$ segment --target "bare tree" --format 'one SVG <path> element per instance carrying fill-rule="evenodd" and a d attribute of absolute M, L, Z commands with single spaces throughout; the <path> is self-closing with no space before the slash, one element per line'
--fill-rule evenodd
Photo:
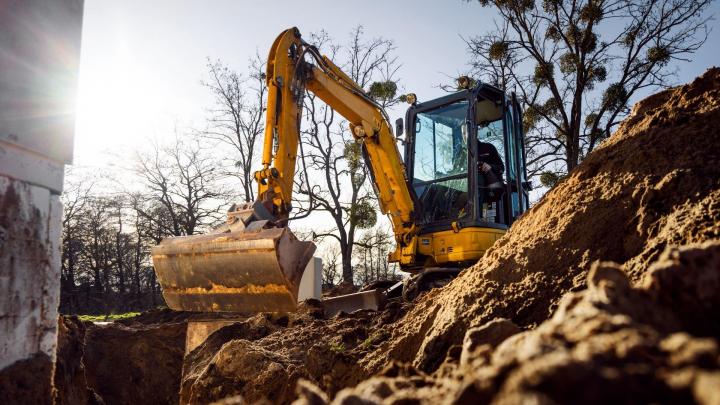
<path fill-rule="evenodd" d="M 84 225 L 79 236 L 82 241 L 82 247 L 79 264 L 83 276 L 92 286 L 90 293 L 90 305 L 107 314 L 110 303 L 108 297 L 112 290 L 111 281 L 115 259 L 114 233 L 112 229 L 113 219 L 112 201 L 108 198 L 96 195 L 90 195 L 83 212 L 84 220 Z"/>
<path fill-rule="evenodd" d="M 215 101 L 215 107 L 210 110 L 211 116 L 208 120 L 208 128 L 201 133 L 205 138 L 218 141 L 230 147 L 234 154 L 230 158 L 232 170 L 228 172 L 239 179 L 243 193 L 243 197 L 246 202 L 254 201 L 255 197 L 252 183 L 258 137 L 264 132 L 264 111 L 267 90 L 264 78 L 265 61 L 257 56 L 249 62 L 247 78 L 231 69 L 219 61 L 212 62 L 208 61 L 209 80 L 202 83 L 213 94 Z"/>
<path fill-rule="evenodd" d="M 163 146 L 154 143 L 149 153 L 137 152 L 137 162 L 134 171 L 141 180 L 146 190 L 142 195 L 144 203 L 135 202 L 134 208 L 142 216 L 153 224 L 163 236 L 170 235 L 178 236 L 195 234 L 203 228 L 216 222 L 221 219 L 221 207 L 225 205 L 229 194 L 221 184 L 222 174 L 215 163 L 201 146 L 199 141 L 191 137 L 182 138 L 177 134 L 172 142 Z"/>
<path fill-rule="evenodd" d="M 329 107 L 309 91 L 304 100 L 305 121 L 301 133 L 301 152 L 303 158 L 296 182 L 299 198 L 296 204 L 301 217 L 309 211 L 315 210 L 327 213 L 332 219 L 333 226 L 326 231 L 316 233 L 315 239 L 329 238 L 338 242 L 342 263 L 342 281 L 349 283 L 353 282 L 352 254 L 357 230 L 373 227 L 377 220 L 377 210 L 374 202 L 376 198 L 366 183 L 368 172 L 362 159 L 361 145 L 355 142 L 347 129 L 347 123 Z M 391 40 L 380 38 L 366 39 L 360 25 L 352 30 L 349 43 L 345 46 L 336 45 L 325 32 L 312 35 L 311 42 L 316 44 L 354 80 L 365 89 L 375 87 L 375 97 L 386 105 L 395 103 L 397 60 L 394 56 L 394 46 Z M 308 181 L 312 178 L 318 181 Z"/>
<path fill-rule="evenodd" d="M 370 230 L 366 231 L 356 243 L 356 248 L 354 253 L 358 260 L 355 265 L 355 277 L 359 285 L 368 284 L 375 281 L 382 280 L 397 280 L 400 278 L 397 272 L 397 265 L 388 263 L 387 256 L 393 248 L 395 243 L 393 235 L 383 228 L 377 227 Z"/>
<path fill-rule="evenodd" d="M 101 178 L 80 169 L 66 172 L 66 188 L 62 198 L 64 204 L 60 309 L 62 313 L 101 313 L 122 312 L 152 308 L 162 301 L 150 258 L 150 247 L 169 234 L 167 230 L 172 228 L 166 211 L 161 203 L 140 192 L 130 193 L 116 192 L 117 182 L 113 180 L 104 184 Z M 152 216 L 150 221 L 143 212 Z"/>
<path fill-rule="evenodd" d="M 132 212 L 131 219 L 133 223 L 134 231 L 132 236 L 134 240 L 134 251 L 131 257 L 133 268 L 133 284 L 136 292 L 135 298 L 141 305 L 144 297 L 150 296 L 149 307 L 155 307 L 160 299 L 160 287 L 157 281 L 150 257 L 150 249 L 168 235 L 167 230 L 172 228 L 170 217 L 165 206 L 156 200 L 149 200 L 141 193 L 137 192 L 130 195 L 130 208 Z"/>
<path fill-rule="evenodd" d="M 61 270 L 61 288 L 67 293 L 62 296 L 63 300 L 62 305 L 70 311 L 76 311 L 77 305 L 76 277 L 78 270 L 79 257 L 84 247 L 82 236 L 86 222 L 84 214 L 94 183 L 90 177 L 75 174 L 73 167 L 68 167 L 66 174 L 65 190 L 61 195 L 63 206 L 62 235 Z"/>
<path fill-rule="evenodd" d="M 523 123 L 526 131 L 529 174 L 541 175 L 541 182 L 550 186 L 574 167 L 603 140 L 629 111 L 629 100 L 641 90 L 668 87 L 675 72 L 671 61 L 684 61 L 704 43 L 707 37 L 709 17 L 703 14 L 712 0 L 545 0 L 538 2 L 527 0 L 478 0 L 482 6 L 495 8 L 502 18 L 495 31 L 470 39 L 468 44 L 475 73 L 482 80 L 509 89 L 516 87 L 526 110 Z"/>
<path fill-rule="evenodd" d="M 334 287 L 338 281 L 340 275 L 338 268 L 341 263 L 338 245 L 334 245 L 326 250 L 325 249 L 322 260 L 323 265 L 322 268 L 322 285 L 325 287 Z"/>

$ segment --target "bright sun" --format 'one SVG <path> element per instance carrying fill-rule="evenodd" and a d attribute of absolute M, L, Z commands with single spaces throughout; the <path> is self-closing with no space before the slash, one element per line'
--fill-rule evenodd
<path fill-rule="evenodd" d="M 133 63 L 131 54 L 124 46 L 117 46 L 112 48 L 109 54 L 102 57 L 84 58 L 81 65 L 78 94 L 76 122 L 76 142 L 75 155 L 76 161 L 82 164 L 101 164 L 104 157 L 98 156 L 98 152 L 110 151 L 126 147 L 136 147 L 142 140 L 152 136 L 159 118 L 166 118 L 167 112 L 173 110 L 165 95 L 154 85 L 151 73 L 137 62 Z"/>

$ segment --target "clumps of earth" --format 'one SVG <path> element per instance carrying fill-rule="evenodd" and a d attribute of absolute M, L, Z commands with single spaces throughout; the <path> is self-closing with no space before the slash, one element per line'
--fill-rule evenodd
<path fill-rule="evenodd" d="M 691 83 L 653 95 L 637 104 L 618 130 L 528 212 L 478 262 L 445 287 L 425 293 L 411 303 L 391 302 L 382 312 L 364 311 L 324 319 L 321 302 L 306 302 L 296 314 L 253 315 L 217 331 L 191 353 L 184 354 L 184 330 L 193 315 L 156 311 L 132 320 L 101 326 L 84 324 L 72 318 L 62 318 L 55 389 L 57 403 L 253 403 L 257 402 L 310 404 L 433 403 L 716 403 L 720 402 L 720 134 L 720 69 L 713 68 Z"/>

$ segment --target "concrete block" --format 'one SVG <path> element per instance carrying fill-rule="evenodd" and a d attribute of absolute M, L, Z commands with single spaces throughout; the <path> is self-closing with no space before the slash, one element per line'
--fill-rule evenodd
<path fill-rule="evenodd" d="M 315 299 L 320 300 L 322 293 L 322 259 L 315 257 L 313 257 L 308 263 L 302 277 L 299 288 L 298 297 L 298 303 L 309 299 Z"/>
<path fill-rule="evenodd" d="M 55 352 L 57 321 L 60 290 L 60 233 L 62 208 L 57 195 L 52 195 L 48 189 L 0 176 L 0 338 L 0 370 L 19 360 L 30 358 L 40 351 L 54 360 Z"/>

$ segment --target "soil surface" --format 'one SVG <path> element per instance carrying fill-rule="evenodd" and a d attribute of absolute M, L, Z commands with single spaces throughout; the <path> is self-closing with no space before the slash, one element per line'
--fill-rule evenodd
<path fill-rule="evenodd" d="M 98 393 L 107 404 L 119 404 L 149 403 L 158 404 L 177 404 L 185 344 L 186 323 L 180 322 L 130 327 L 115 323 L 104 326 L 94 326 L 88 330 L 85 339 L 85 350 L 83 358 L 88 386 Z"/>
<path fill-rule="evenodd" d="M 0 371 L 0 404 L 52 404 L 52 399 L 51 391 L 52 389 L 52 362 L 49 356 L 43 353 L 39 353 L 28 359 L 20 360 L 8 366 Z"/>
<path fill-rule="evenodd" d="M 321 303 L 314 301 L 303 304 L 298 312 L 286 316 L 258 315 L 236 324 L 221 329 L 185 358 L 181 397 L 181 403 L 207 403 L 229 396 L 241 395 L 246 401 L 255 402 L 264 398 L 276 403 L 288 403 L 296 397 L 295 386 L 299 379 L 310 379 L 320 385 L 323 390 L 334 393 L 345 387 L 358 383 L 365 376 L 357 362 L 364 357 L 374 345 L 388 337 L 382 330 L 382 326 L 396 321 L 405 313 L 407 304 L 394 303 L 381 312 L 363 311 L 348 315 L 344 314 L 325 321 Z"/>
<path fill-rule="evenodd" d="M 93 390 L 89 388 L 85 376 L 85 368 L 83 364 L 83 357 L 85 349 L 85 335 L 88 327 L 92 326 L 91 322 L 84 323 L 74 316 L 66 317 L 61 316 L 58 321 L 58 344 L 56 354 L 57 355 L 53 382 L 53 402 L 58 405 L 69 404 L 103 403 L 101 399 Z"/>
<path fill-rule="evenodd" d="M 625 269 L 614 262 L 596 262 L 587 277 L 587 290 L 565 294 L 552 318 L 523 333 L 508 320 L 497 320 L 466 332 L 462 346 L 450 351 L 439 371 L 429 375 L 412 368 L 393 375 L 374 376 L 353 388 L 344 389 L 333 399 L 332 404 L 381 403 L 559 403 L 716 403 L 720 389 L 720 347 L 716 338 L 693 335 L 685 331 L 694 330 L 699 335 L 719 335 L 717 312 L 720 308 L 720 241 L 667 249 L 649 269 L 639 287 L 633 287 Z M 330 403 L 328 396 L 306 381 L 300 403 Z M 685 318 L 687 312 L 695 314 L 696 318 Z M 701 318 L 706 321 L 699 325 L 695 322 Z"/>
<path fill-rule="evenodd" d="M 664 91 L 639 102 L 618 130 L 530 210 L 478 262 L 445 287 L 427 292 L 411 303 L 392 302 L 381 312 L 366 311 L 324 319 L 321 303 L 307 302 L 297 313 L 285 315 L 258 314 L 216 331 L 207 341 L 183 358 L 184 328 L 194 314 L 155 313 L 103 327 L 93 326 L 85 331 L 83 360 L 86 383 L 108 403 L 239 403 L 264 401 L 300 404 L 534 402 L 540 403 L 677 402 L 717 403 L 720 393 L 720 196 L 720 69 L 713 68 L 690 84 Z M 64 388 L 65 396 L 82 397 L 82 389 Z M 67 374 L 79 376 L 78 367 L 67 365 Z"/>

